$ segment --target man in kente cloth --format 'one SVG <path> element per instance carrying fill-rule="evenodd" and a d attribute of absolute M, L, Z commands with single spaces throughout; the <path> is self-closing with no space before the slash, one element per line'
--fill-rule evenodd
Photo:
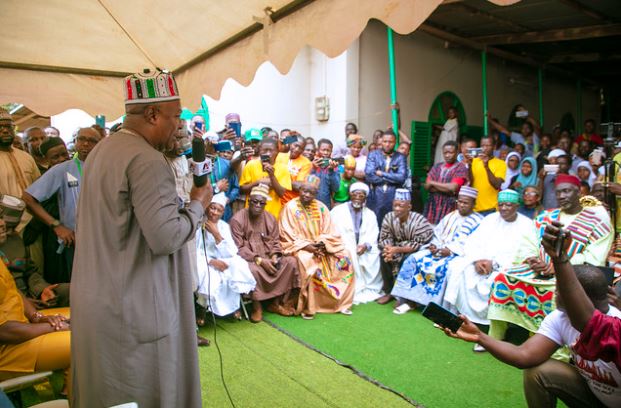
<path fill-rule="evenodd" d="M 349 316 L 355 290 L 354 281 L 354 271 L 349 254 L 330 217 L 330 211 L 324 204 L 315 198 L 319 188 L 320 178 L 311 174 L 300 188 L 300 197 L 291 200 L 283 209 L 280 220 L 281 240 L 284 252 L 294 256 L 298 259 L 302 283 L 296 312 L 306 319 L 313 319 L 316 313 L 342 313 Z"/>

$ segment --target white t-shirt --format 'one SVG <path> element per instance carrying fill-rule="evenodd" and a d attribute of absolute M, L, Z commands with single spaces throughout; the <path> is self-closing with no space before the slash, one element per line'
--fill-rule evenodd
<path fill-rule="evenodd" d="M 557 309 L 545 317 L 537 333 L 542 335 L 553 341 L 560 346 L 568 346 L 570 350 L 575 367 L 587 382 L 591 390 L 598 399 L 608 407 L 617 407 L 621 406 L 621 374 L 613 362 L 605 362 L 601 360 L 593 361 L 586 360 L 579 355 L 574 350 L 574 346 L 580 334 L 578 331 L 573 328 L 569 319 L 565 313 Z M 610 305 L 607 315 L 621 318 L 621 311 Z"/>

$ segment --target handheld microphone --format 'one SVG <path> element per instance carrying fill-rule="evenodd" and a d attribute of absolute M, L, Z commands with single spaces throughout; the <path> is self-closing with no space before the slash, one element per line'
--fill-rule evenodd
<path fill-rule="evenodd" d="M 207 175 L 211 173 L 211 160 L 206 157 L 204 141 L 200 138 L 194 138 L 192 141 L 192 161 L 191 165 L 193 174 L 194 184 L 197 187 L 203 187 L 207 182 Z"/>

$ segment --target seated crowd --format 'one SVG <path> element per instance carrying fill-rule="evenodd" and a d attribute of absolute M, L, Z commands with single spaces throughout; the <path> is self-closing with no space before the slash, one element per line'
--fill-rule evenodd
<path fill-rule="evenodd" d="M 607 315 L 621 317 L 618 298 L 599 268 L 615 264 L 614 230 L 602 192 L 604 150 L 591 120 L 585 122 L 585 132 L 573 140 L 568 132 L 545 135 L 535 120 L 526 115 L 514 131 L 489 117 L 492 133 L 476 141 L 459 134 L 456 110 L 452 108 L 435 147 L 435 161 L 422 185 L 429 195 L 421 213 L 413 211 L 412 175 L 409 165 L 410 141 L 398 145 L 394 131 L 375 131 L 369 147 L 353 122 L 345 127 L 344 143 L 306 138 L 294 130 L 251 129 L 241 134 L 239 114 L 228 114 L 224 131 L 204 134 L 205 119 L 198 115 L 182 126 L 164 154 L 175 178 L 179 207 L 188 205 L 192 183 L 191 143 L 200 137 L 213 164 L 209 179 L 215 193 L 197 232 L 189 242 L 198 325 L 205 324 L 206 313 L 240 319 L 246 300 L 253 305 L 249 320 L 260 323 L 264 311 L 311 320 L 318 313 L 353 314 L 353 305 L 374 301 L 383 305 L 394 301 L 393 313 L 402 315 L 433 302 L 463 315 L 476 351 L 490 351 L 501 360 L 525 369 L 525 392 L 530 406 L 553 406 L 557 398 L 574 401 L 553 387 L 564 379 L 582 390 L 576 401 L 621 402 L 621 375 L 615 366 L 597 366 L 598 376 L 588 364 L 571 367 L 565 345 L 571 347 L 579 332 L 572 332 L 556 291 L 555 265 L 541 243 L 547 228 L 560 224 L 571 234 L 563 250 L 596 309 Z M 83 172 L 88 170 L 87 156 L 108 133 L 97 126 L 78 129 L 69 150 L 55 128 L 29 128 L 18 138 L 11 115 L 0 110 L 0 248 L 1 262 L 0 380 L 31 371 L 69 369 L 69 297 L 73 257 L 80 244 L 75 241 L 76 211 Z M 519 358 L 500 347 L 509 326 L 517 326 L 534 335 L 518 348 L 527 357 Z M 621 142 L 614 147 L 615 161 L 621 162 Z M 611 190 L 621 193 L 621 186 L 613 183 Z M 199 346 L 209 342 L 198 336 Z"/>

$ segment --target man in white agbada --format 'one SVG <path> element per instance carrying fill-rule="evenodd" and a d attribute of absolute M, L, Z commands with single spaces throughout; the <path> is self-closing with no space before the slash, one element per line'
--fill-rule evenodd
<path fill-rule="evenodd" d="M 340 234 L 346 248 L 350 254 L 355 273 L 355 283 L 354 304 L 364 303 L 374 301 L 382 295 L 382 278 L 380 272 L 380 252 L 377 246 L 379 230 L 375 213 L 364 205 L 370 189 L 365 183 L 355 182 L 350 187 L 350 201 L 337 206 L 331 210 L 331 218 Z"/>
<path fill-rule="evenodd" d="M 245 260 L 238 255 L 238 249 L 233 240 L 229 225 L 221 220 L 227 201 L 226 194 L 221 192 L 214 196 L 206 212 L 206 219 L 196 235 L 198 282 L 198 303 L 212 311 L 215 315 L 224 316 L 237 312 L 240 306 L 240 295 L 248 293 L 255 289 L 256 282 Z"/>
<path fill-rule="evenodd" d="M 470 235 L 466 241 L 464 250 L 465 256 L 456 258 L 450 265 L 449 279 L 444 299 L 445 304 L 449 309 L 456 310 L 465 315 L 472 321 L 478 324 L 489 325 L 487 314 L 491 286 L 496 276 L 500 271 L 538 254 L 539 241 L 533 221 L 522 215 L 517 213 L 519 194 L 512 190 L 503 190 L 498 195 L 498 211 L 487 216 L 483 219 L 475 232 Z"/>
<path fill-rule="evenodd" d="M 446 215 L 434 228 L 434 236 L 432 242 L 423 249 L 411 255 L 406 259 L 401 268 L 391 295 L 397 298 L 400 304 L 394 310 L 394 314 L 403 314 L 414 308 L 416 304 L 424 306 L 431 302 L 442 304 L 448 279 L 449 265 L 454 259 L 465 255 L 464 246 L 467 238 L 476 230 L 483 218 L 481 214 L 472 211 L 478 192 L 475 188 L 464 186 L 460 188 L 457 200 L 457 209 Z"/>

